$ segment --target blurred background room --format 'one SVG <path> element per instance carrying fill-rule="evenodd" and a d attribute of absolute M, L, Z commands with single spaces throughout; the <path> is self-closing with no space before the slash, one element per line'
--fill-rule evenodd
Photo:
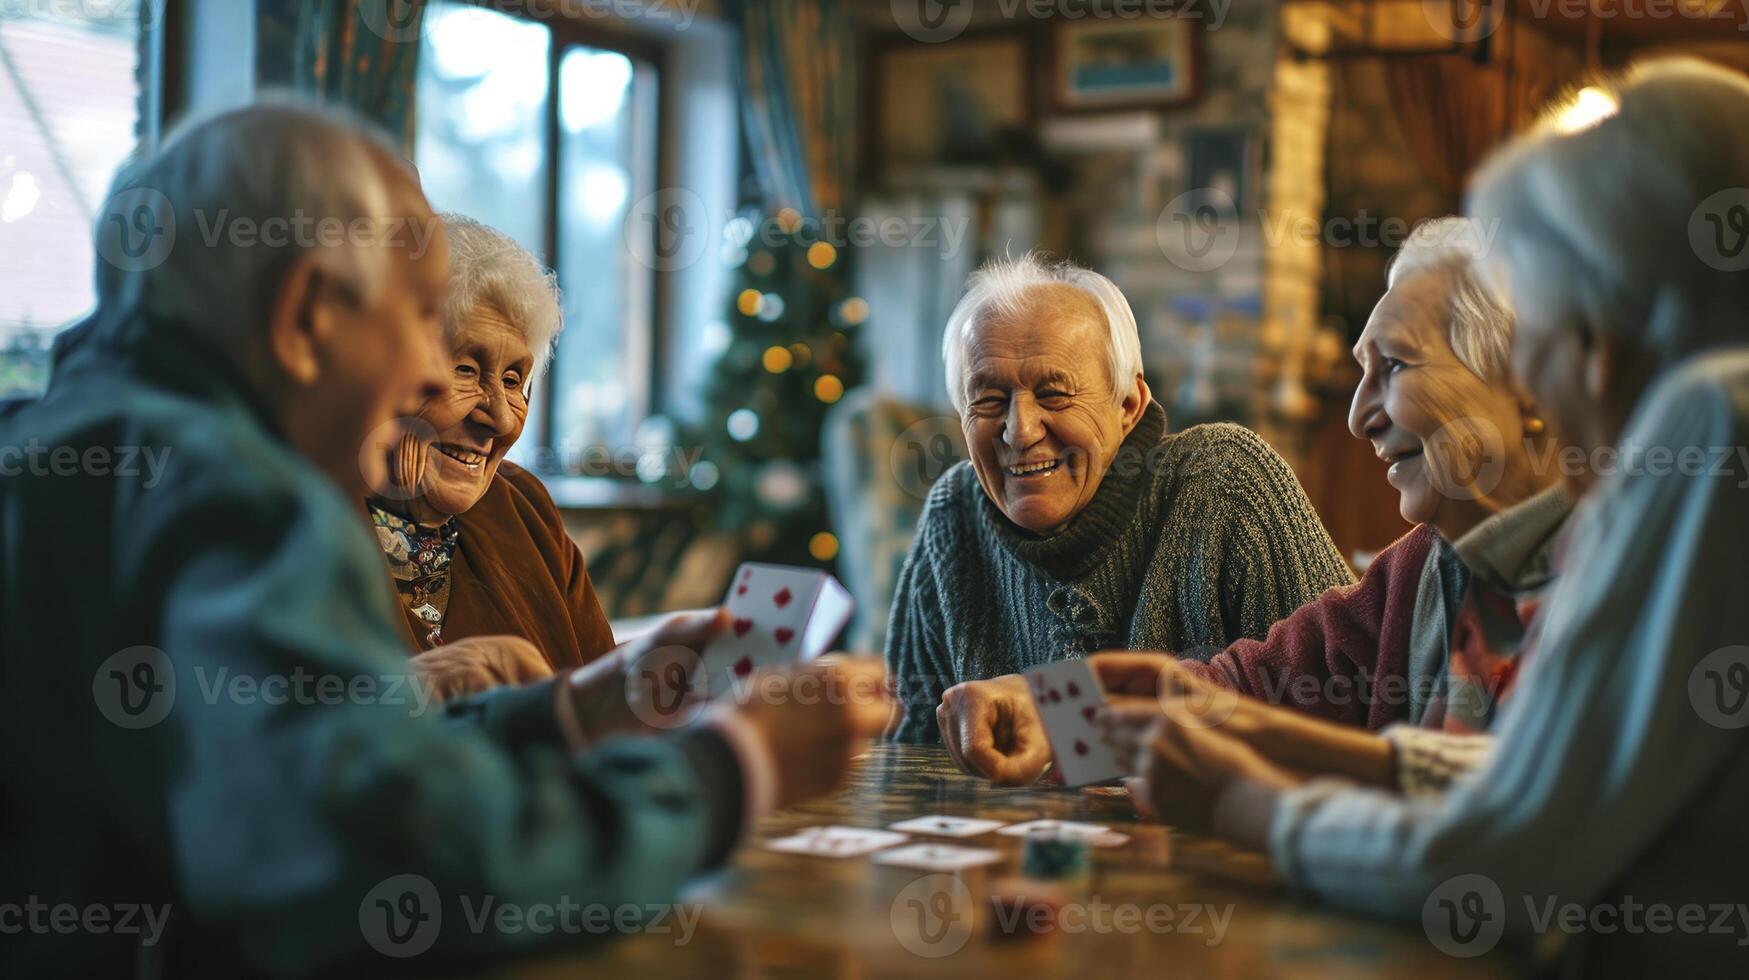
<path fill-rule="evenodd" d="M 514 457 L 549 483 L 621 639 L 652 613 L 714 603 L 743 559 L 832 567 L 857 596 L 860 611 L 846 646 L 879 649 L 893 580 L 929 485 L 965 451 L 944 391 L 940 335 L 966 275 L 988 257 L 1044 249 L 1109 274 L 1129 296 L 1141 328 L 1148 381 L 1175 428 L 1228 419 L 1254 427 L 1291 462 L 1344 555 L 1358 566 L 1405 530 L 1377 459 L 1345 427 L 1356 371 L 1348 351 L 1383 288 L 1385 264 L 1416 222 L 1455 211 L 1471 168 L 1553 99 L 1585 113 L 1587 78 L 1645 54 L 1687 52 L 1749 69 L 1742 4 L 1673 0 L 1661 18 L 1615 0 L 1051 0 L 111 0 L 0 3 L 0 397 L 31 395 L 45 384 L 51 338 L 92 307 L 92 221 L 117 163 L 184 113 L 243 102 L 252 92 L 291 88 L 352 106 L 403 141 L 434 203 L 501 228 L 557 270 L 567 324 Z"/>

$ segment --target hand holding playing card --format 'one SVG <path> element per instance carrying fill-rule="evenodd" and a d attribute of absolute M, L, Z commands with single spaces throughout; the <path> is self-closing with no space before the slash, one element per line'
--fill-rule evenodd
<path fill-rule="evenodd" d="M 595 661 L 570 673 L 565 683 L 581 736 L 590 741 L 618 732 L 645 732 L 673 728 L 689 719 L 702 695 L 698 687 L 700 652 L 727 627 L 728 614 L 720 609 L 669 615 L 651 632 L 621 645 Z"/>
<path fill-rule="evenodd" d="M 759 668 L 814 659 L 826 652 L 851 615 L 854 606 L 848 591 L 833 577 L 819 570 L 748 562 L 738 569 L 723 604 L 730 614 L 727 631 L 705 650 L 705 687 L 710 697 L 720 695 L 752 675 Z"/>
<path fill-rule="evenodd" d="M 1247 744 L 1207 724 L 1180 700 L 1169 698 L 1163 703 L 1161 715 L 1147 733 L 1134 766 L 1138 779 L 1126 781 L 1139 804 L 1153 817 L 1174 826 L 1197 831 L 1209 830 L 1230 789 L 1246 785 L 1279 791 L 1294 787 L 1300 780 L 1267 760 Z"/>
<path fill-rule="evenodd" d="M 1127 771 L 1103 741 L 1095 724 L 1097 714 L 1105 702 L 1104 691 L 1087 660 L 1072 659 L 1046 665 L 1027 672 L 1025 677 L 1031 696 L 1049 739 L 1056 764 L 1066 785 L 1075 786 L 1115 779 Z"/>

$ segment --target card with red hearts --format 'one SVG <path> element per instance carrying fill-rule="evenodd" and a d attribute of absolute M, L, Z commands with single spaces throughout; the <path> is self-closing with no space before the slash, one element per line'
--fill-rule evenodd
<path fill-rule="evenodd" d="M 1098 730 L 1093 722 L 1095 711 L 1105 703 L 1105 694 L 1090 665 L 1083 659 L 1069 659 L 1033 669 L 1024 675 L 1053 749 L 1055 763 L 1067 786 L 1079 786 L 1111 780 L 1126 774 L 1112 750 L 1100 740 Z"/>
<path fill-rule="evenodd" d="M 727 691 L 736 682 L 760 668 L 788 662 L 811 660 L 827 652 L 849 619 L 855 604 L 847 590 L 832 576 L 817 569 L 749 562 L 738 568 L 724 602 L 731 616 L 730 627 L 709 644 L 704 654 L 708 694 L 712 696 Z"/>

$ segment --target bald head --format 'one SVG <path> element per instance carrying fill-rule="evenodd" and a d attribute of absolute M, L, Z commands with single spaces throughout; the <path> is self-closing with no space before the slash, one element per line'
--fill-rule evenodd
<path fill-rule="evenodd" d="M 125 165 L 117 176 L 98 224 L 97 294 L 106 306 L 142 310 L 207 332 L 243 330 L 268 310 L 278 284 L 292 264 L 308 256 L 367 303 L 376 295 L 396 254 L 417 260 L 431 249 L 438 225 L 409 165 L 376 133 L 344 113 L 302 105 L 270 102 L 191 122 L 172 134 L 158 152 Z"/>

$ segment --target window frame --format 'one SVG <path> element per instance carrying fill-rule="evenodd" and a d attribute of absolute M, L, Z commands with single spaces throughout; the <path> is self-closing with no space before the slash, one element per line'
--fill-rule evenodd
<path fill-rule="evenodd" d="M 663 82 L 669 45 L 625 31 L 609 29 L 550 10 L 537 14 L 528 10 L 506 11 L 491 0 L 456 0 L 544 26 L 550 31 L 545 142 L 547 179 L 544 204 L 547 217 L 542 262 L 555 273 L 560 269 L 563 246 L 560 206 L 562 179 L 559 148 L 563 137 L 561 96 L 562 62 L 568 51 L 578 46 L 611 51 L 651 66 L 656 70 L 655 152 L 649 177 L 653 187 L 660 187 L 672 164 L 670 142 L 666 137 L 673 112 L 670 88 Z M 661 365 L 667 346 L 666 326 L 670 300 L 664 287 L 668 276 L 659 271 L 649 278 L 649 295 L 642 297 L 649 314 L 648 334 L 641 364 L 630 380 L 628 415 L 632 430 L 661 409 Z M 551 395 L 554 366 L 551 362 L 533 394 L 528 436 L 553 459 L 559 459 L 555 437 L 556 405 Z M 561 332 L 552 359 L 556 363 L 568 339 L 567 332 Z M 540 476 L 574 477 L 561 466 Z"/>

